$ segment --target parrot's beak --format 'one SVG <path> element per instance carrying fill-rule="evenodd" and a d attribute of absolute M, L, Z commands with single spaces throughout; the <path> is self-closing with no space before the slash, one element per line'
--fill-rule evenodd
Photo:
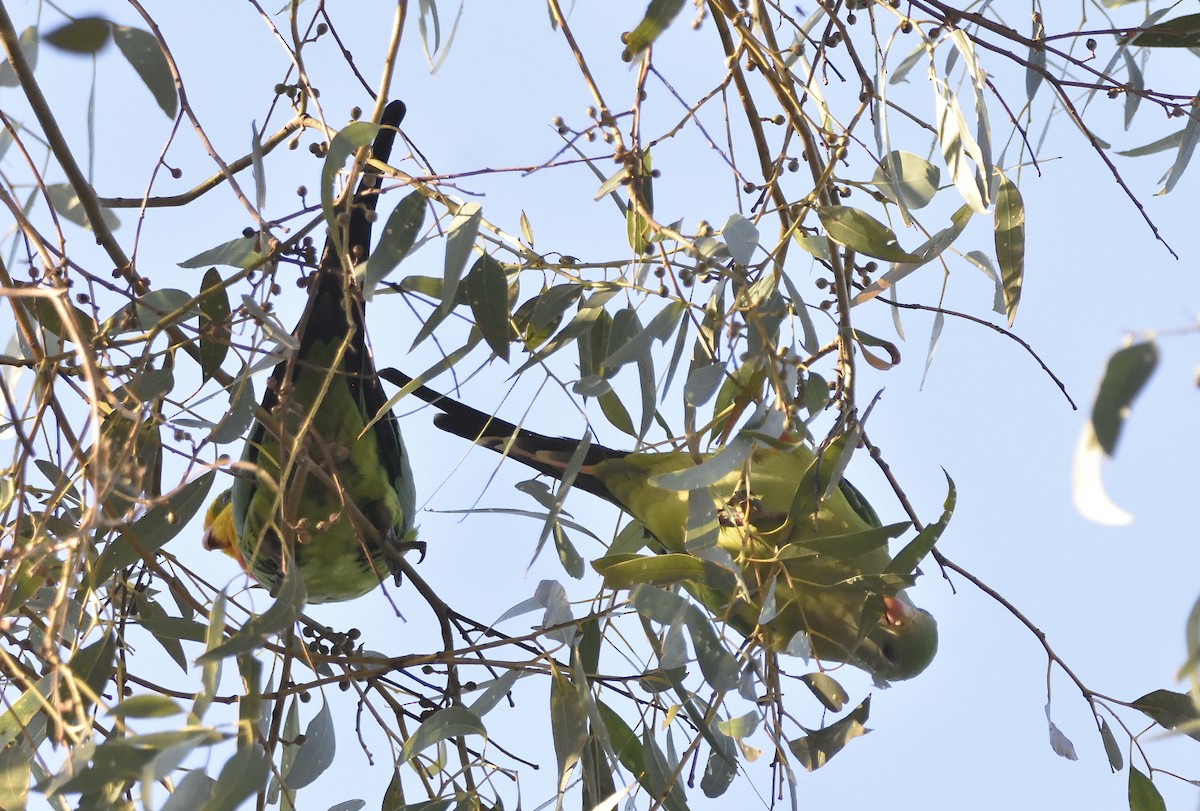
<path fill-rule="evenodd" d="M 221 547 L 215 540 L 212 526 L 204 530 L 201 541 L 204 549 L 210 551 L 219 550 Z"/>
<path fill-rule="evenodd" d="M 894 626 L 903 624 L 910 619 L 912 612 L 911 608 L 902 601 L 893 596 L 886 595 L 883 597 L 884 605 L 884 617 L 889 625 Z"/>

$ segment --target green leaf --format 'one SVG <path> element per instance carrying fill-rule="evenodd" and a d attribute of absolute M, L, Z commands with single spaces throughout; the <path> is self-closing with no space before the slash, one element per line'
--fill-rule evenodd
<path fill-rule="evenodd" d="M 604 584 L 607 588 L 624 589 L 640 584 L 655 585 L 665 585 L 703 577 L 704 569 L 702 562 L 692 555 L 681 553 L 671 553 L 652 557 L 623 555 L 602 557 L 592 563 L 594 569 L 604 577 Z"/>
<path fill-rule="evenodd" d="M 915 571 L 919 563 L 932 549 L 948 525 L 956 505 L 956 488 L 949 474 L 944 472 L 948 485 L 948 493 L 944 503 L 944 510 L 938 521 L 925 527 L 914 540 L 901 549 L 885 569 L 885 573 L 906 575 Z"/>
<path fill-rule="evenodd" d="M 202 252 L 178 264 L 179 267 L 192 269 L 217 265 L 223 265 L 243 269 L 262 265 L 268 254 L 262 251 L 261 235 L 254 235 L 249 237 L 239 237 Z"/>
<path fill-rule="evenodd" d="M 321 708 L 305 728 L 304 741 L 297 750 L 293 761 L 284 778 L 285 783 L 289 789 L 299 789 L 311 784 L 332 765 L 336 750 L 335 728 L 327 701 L 323 701 Z"/>
<path fill-rule="evenodd" d="M 720 726 L 719 722 L 714 725 L 710 738 L 715 738 L 720 745 L 712 748 L 706 762 L 701 781 L 701 789 L 706 797 L 715 798 L 722 796 L 732 784 L 738 773 L 737 745 L 730 737 L 717 734 L 716 727 Z M 757 714 L 751 711 L 743 719 L 752 718 L 757 722 Z"/>
<path fill-rule="evenodd" d="M 1119 772 L 1123 767 L 1123 756 L 1121 748 L 1118 744 L 1106 720 L 1101 719 L 1100 731 L 1103 744 L 1109 763 L 1111 769 L 1115 772 Z"/>
<path fill-rule="evenodd" d="M 509 302 L 507 276 L 503 265 L 489 254 L 484 254 L 476 262 L 464 281 L 465 294 L 479 331 L 495 355 L 508 362 L 510 345 Z"/>
<path fill-rule="evenodd" d="M 219 686 L 223 660 L 217 658 L 202 664 L 201 675 L 201 688 L 197 695 L 189 717 L 189 722 L 198 724 L 202 719 L 215 698 Z M 205 643 L 206 651 L 212 651 L 220 645 L 224 637 L 227 597 L 223 590 L 214 599 L 209 615 L 209 624 L 206 630 Z"/>
<path fill-rule="evenodd" d="M 473 201 L 461 205 L 447 230 L 447 237 L 443 281 L 442 309 L 449 310 L 453 305 L 453 297 L 475 243 L 481 220 L 481 206 Z"/>
<path fill-rule="evenodd" d="M 1192 48 L 1200 46 L 1200 14 L 1190 14 L 1168 20 L 1143 29 L 1133 40 L 1131 44 L 1138 47 L 1173 47 Z"/>
<path fill-rule="evenodd" d="M 1045 78 L 1047 59 L 1044 42 L 1045 30 L 1040 15 L 1036 15 L 1033 19 L 1033 30 L 1031 39 L 1034 44 L 1029 48 L 1026 66 L 1026 90 L 1027 100 L 1032 102 Z"/>
<path fill-rule="evenodd" d="M 1001 173 L 995 208 L 995 245 L 1002 279 L 1006 314 L 1009 326 L 1013 324 L 1020 298 L 1023 281 L 1025 250 L 1025 210 L 1019 189 Z"/>
<path fill-rule="evenodd" d="M 51 204 L 56 212 L 64 218 L 78 226 L 92 230 L 90 221 L 84 209 L 81 201 L 73 186 L 68 183 L 47 184 L 46 191 Z M 101 216 L 108 230 L 116 230 L 120 224 L 119 218 L 107 208 L 101 207 Z"/>
<path fill-rule="evenodd" d="M 100 50 L 107 44 L 112 32 L 112 23 L 101 17 L 90 16 L 74 19 L 44 35 L 43 39 L 48 43 L 64 51 L 82 54 L 93 54 Z"/>
<path fill-rule="evenodd" d="M 626 44 L 627 54 L 636 55 L 651 45 L 665 30 L 681 11 L 684 5 L 684 0 L 651 0 L 643 18 L 629 35 Z"/>
<path fill-rule="evenodd" d="M 1167 730 L 1177 730 L 1200 742 L 1200 710 L 1191 696 L 1163 689 L 1150 692 L 1132 702 L 1130 706 L 1142 712 Z"/>
<path fill-rule="evenodd" d="M 788 742 L 788 747 L 807 771 L 814 771 L 824 765 L 853 739 L 865 734 L 869 731 L 864 725 L 869 715 L 870 698 L 869 697 L 846 716 L 821 729 L 813 731 L 808 730 L 808 735 Z"/>
<path fill-rule="evenodd" d="M 230 324 L 231 309 L 227 293 L 220 272 L 214 267 L 205 272 L 201 287 L 199 331 L 200 337 L 199 358 L 203 379 L 208 380 L 221 366 L 228 352 L 232 336 Z"/>
<path fill-rule="evenodd" d="M 628 328 L 624 341 L 615 347 L 602 363 L 602 367 L 607 371 L 613 371 L 628 363 L 640 360 L 648 356 L 653 341 L 665 342 L 677 329 L 679 322 L 687 308 L 685 303 L 680 301 L 672 301 L 652 318 L 650 322 L 643 330 L 638 324 L 636 316 L 631 309 L 620 310 L 616 321 L 621 322 L 621 313 L 629 313 Z M 616 330 L 614 326 L 614 340 Z"/>
<path fill-rule="evenodd" d="M 299 615 L 307 596 L 302 577 L 296 566 L 288 567 L 272 606 L 262 614 L 254 616 L 227 641 L 207 651 L 196 659 L 197 664 L 203 664 L 254 651 L 261 647 L 266 640 L 292 625 Z"/>
<path fill-rule="evenodd" d="M 826 708 L 832 712 L 839 712 L 848 700 L 848 694 L 838 682 L 827 674 L 819 672 L 812 672 L 801 675 L 800 679 Z"/>
<path fill-rule="evenodd" d="M 35 757 L 26 745 L 16 745 L 0 750 L 0 808 L 25 809 L 28 801 L 31 767 Z"/>
<path fill-rule="evenodd" d="M 564 791 L 568 785 L 572 769 L 581 756 L 588 739 L 587 730 L 587 708 L 579 688 L 557 669 L 553 668 L 550 689 L 550 712 L 551 730 L 557 763 L 558 790 Z"/>
<path fill-rule="evenodd" d="M 1182 129 L 1176 132 L 1142 146 L 1123 151 L 1119 151 L 1115 154 L 1127 157 L 1140 157 L 1176 148 L 1181 144 L 1186 130 Z"/>
<path fill-rule="evenodd" d="M 601 736 L 593 732 L 587 736 L 587 741 L 582 754 L 581 763 L 582 794 L 583 808 L 593 809 L 615 807 L 603 805 L 604 801 L 616 793 L 617 788 L 609 758 L 606 753 L 604 743 Z"/>
<path fill-rule="evenodd" d="M 1110 357 L 1092 411 L 1092 422 L 1096 437 L 1101 447 L 1108 456 L 1113 457 L 1125 421 L 1132 405 L 1153 373 L 1158 363 L 1158 351 L 1154 342 L 1144 342 L 1121 349 Z"/>
<path fill-rule="evenodd" d="M 115 671 L 116 651 L 116 638 L 107 632 L 100 640 L 74 653 L 69 662 L 70 669 L 75 678 L 85 683 L 93 694 L 97 696 L 102 694 L 106 685 Z M 81 714 L 86 713 L 93 703 L 91 695 L 79 690 L 81 702 L 77 709 Z"/>
<path fill-rule="evenodd" d="M 379 238 L 378 244 L 370 256 L 363 271 L 364 276 L 363 291 L 371 291 L 397 267 L 411 249 L 423 225 L 426 209 L 426 199 L 420 191 L 414 191 L 406 195 L 391 213 Z M 443 306 L 449 309 L 453 298 L 451 294 L 449 305 L 443 298 Z"/>
<path fill-rule="evenodd" d="M 737 739 L 743 739 L 753 734 L 758 727 L 760 716 L 758 712 L 751 710 L 742 716 L 723 721 L 718 721 L 715 725 L 718 732 L 727 737 Z"/>
<path fill-rule="evenodd" d="M 378 132 L 379 126 L 369 122 L 360 121 L 349 124 L 337 133 L 330 142 L 322 168 L 320 186 L 321 205 L 335 253 L 340 256 L 344 250 L 342 228 L 338 227 L 334 196 L 335 178 L 345 165 L 347 159 L 360 149 L 371 144 Z"/>
<path fill-rule="evenodd" d="M 1131 765 L 1128 784 L 1128 794 L 1130 811 L 1166 811 L 1166 803 L 1151 780 L 1137 769 Z"/>
<path fill-rule="evenodd" d="M 546 289 L 542 292 L 526 301 L 518 307 L 513 316 L 513 321 L 517 329 L 518 337 L 529 351 L 535 350 L 547 341 L 561 323 L 565 311 L 579 300 L 584 289 L 580 286 L 573 284 L 561 284 Z"/>
<path fill-rule="evenodd" d="M 864 255 L 895 262 L 920 262 L 920 257 L 902 249 L 895 234 L 891 229 L 868 214 L 858 209 L 844 206 L 824 206 L 815 208 L 819 219 L 833 241 Z"/>
<path fill-rule="evenodd" d="M 721 229 L 721 233 L 731 256 L 737 264 L 746 265 L 751 264 L 753 254 L 759 243 L 760 237 L 758 229 L 751 221 L 739 214 L 732 214 Z"/>
<path fill-rule="evenodd" d="M 669 811 L 687 811 L 686 796 L 680 779 L 673 779 L 675 768 L 666 758 L 652 735 L 649 725 L 643 725 L 642 740 L 644 786 L 658 804 Z"/>
<path fill-rule="evenodd" d="M 970 206 L 964 204 L 951 216 L 951 225 L 939 231 L 913 252 L 922 258 L 916 263 L 897 263 L 889 270 L 880 276 L 870 285 L 856 295 L 852 302 L 855 306 L 880 294 L 894 287 L 897 282 L 940 256 L 952 245 L 968 224 L 974 213 Z"/>
<path fill-rule="evenodd" d="M 155 694 L 141 694 L 124 699 L 116 706 L 109 710 L 110 715 L 126 718 L 159 718 L 172 716 L 183 711 L 177 702 L 166 696 Z"/>
<path fill-rule="evenodd" d="M 398 759 L 398 765 L 406 763 L 426 748 L 451 738 L 472 734 L 486 736 L 486 730 L 482 722 L 474 713 L 462 707 L 451 706 L 439 710 L 430 715 L 413 733 L 405 743 Z"/>
<path fill-rule="evenodd" d="M 201 807 L 211 799 L 216 787 L 216 781 L 210 777 L 200 768 L 195 768 L 185 774 L 177 781 L 171 794 L 160 807 L 160 811 L 188 811 Z"/>
<path fill-rule="evenodd" d="M 257 745 L 242 747 L 225 763 L 213 788 L 211 799 L 204 805 L 200 807 L 200 811 L 226 811 L 240 807 L 242 802 L 265 787 L 266 781 L 270 773 L 270 763 L 261 747 Z"/>
<path fill-rule="evenodd" d="M 957 98 L 944 78 L 934 77 L 937 129 L 937 136 L 942 154 L 953 181 L 962 196 L 976 213 L 985 213 L 992 202 L 990 180 L 992 169 L 989 159 L 980 143 L 972 136 Z M 981 141 L 986 133 L 986 105 L 979 109 Z M 955 31 L 954 43 L 959 44 L 958 31 Z M 975 98 L 979 99 L 979 90 L 977 86 Z"/>
<path fill-rule="evenodd" d="M 710 458 L 700 464 L 677 471 L 653 475 L 649 479 L 649 483 L 653 486 L 676 491 L 687 491 L 709 487 L 734 471 L 742 467 L 753 451 L 754 442 L 742 436 L 738 436 Z"/>
<path fill-rule="evenodd" d="M 257 400 L 254 391 L 250 371 L 244 368 L 232 382 L 229 390 L 230 396 L 230 408 L 210 433 L 208 440 L 217 444 L 225 444 L 242 438 L 252 423 Z"/>
<path fill-rule="evenodd" d="M 896 150 L 890 153 L 876 169 L 871 182 L 889 200 L 900 203 L 907 209 L 914 210 L 924 208 L 933 198 L 940 184 L 940 168 L 914 153 Z"/>
<path fill-rule="evenodd" d="M 849 560 L 886 547 L 889 540 L 899 536 L 910 526 L 910 522 L 901 522 L 884 527 L 876 527 L 851 533 L 836 535 L 823 535 L 789 543 L 779 548 L 776 557 L 782 560 L 816 554 L 834 560 Z"/>
<path fill-rule="evenodd" d="M 685 622 L 693 644 L 693 649 L 706 682 L 717 692 L 725 692 L 733 690 L 737 687 L 739 670 L 737 662 L 724 646 L 707 616 L 697 606 L 691 605 L 685 616 Z"/>
<path fill-rule="evenodd" d="M 36 69 L 38 58 L 38 29 L 34 26 L 28 26 L 21 33 L 19 39 L 19 47 L 31 71 Z M 0 86 L 7 87 L 15 87 L 19 86 L 19 81 L 9 61 L 6 60 L 0 64 Z"/>
<path fill-rule="evenodd" d="M 642 585 L 637 585 L 632 590 L 629 598 L 630 604 L 641 616 L 663 625 L 672 624 L 682 612 L 686 611 L 690 604 L 685 598 L 669 590 L 652 586 Z"/>
<path fill-rule="evenodd" d="M 470 704 L 469 710 L 477 717 L 482 718 L 510 693 L 517 680 L 523 676 L 528 674 L 516 669 L 504 670 L 500 676 L 492 681 L 474 685 L 478 688 L 484 688 L 484 692 Z"/>
<path fill-rule="evenodd" d="M 43 677 L 29 688 L 18 698 L 7 705 L 7 709 L 0 717 L 0 747 L 7 747 L 19 737 L 26 736 L 34 745 L 39 745 L 44 736 L 45 718 L 38 718 L 40 710 L 49 703 L 54 686 L 59 681 L 56 674 L 52 673 Z M 34 718 L 39 719 L 35 729 Z"/>
<path fill-rule="evenodd" d="M 633 731 L 618 714 L 602 701 L 597 701 L 596 705 L 613 750 L 621 764 L 640 779 L 644 769 L 641 743 Z"/>
<path fill-rule="evenodd" d="M 113 36 L 118 48 L 151 92 L 160 107 L 168 118 L 174 118 L 178 109 L 178 99 L 172 74 L 158 42 L 151 33 L 143 30 L 118 25 L 113 27 Z"/>
<path fill-rule="evenodd" d="M 1179 147 L 1175 158 L 1163 181 L 1163 186 L 1155 195 L 1163 195 L 1172 191 L 1183 174 L 1190 165 L 1196 147 L 1200 139 L 1200 112 L 1193 108 L 1188 116 L 1187 121 L 1181 135 Z"/>
<path fill-rule="evenodd" d="M 204 505 L 215 475 L 212 470 L 181 487 L 162 502 L 154 506 L 130 525 L 119 539 L 108 545 L 100 555 L 92 569 L 92 582 L 96 585 L 106 582 L 116 571 L 141 560 L 143 555 L 153 556 L 167 542 L 179 534 Z"/>

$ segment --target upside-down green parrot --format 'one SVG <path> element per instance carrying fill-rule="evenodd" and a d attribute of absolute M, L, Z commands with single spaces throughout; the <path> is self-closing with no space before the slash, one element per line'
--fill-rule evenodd
<path fill-rule="evenodd" d="M 931 614 L 915 606 L 902 589 L 911 581 L 910 573 L 888 574 L 887 538 L 901 530 L 886 531 L 860 493 L 844 480 L 825 497 L 818 498 L 820 471 L 814 451 L 805 444 L 757 445 L 743 465 L 706 488 L 717 523 L 716 543 L 737 562 L 737 573 L 696 557 L 683 568 L 703 572 L 680 581 L 695 598 L 745 636 L 757 635 L 770 651 L 785 652 L 798 632 L 806 632 L 814 657 L 861 667 L 882 683 L 912 678 L 927 668 L 937 650 L 937 625 Z M 661 546 L 658 552 L 689 556 L 689 492 L 658 485 L 657 477 L 691 468 L 714 455 L 679 452 L 626 452 L 590 445 L 572 485 L 618 505 L 641 523 Z M 576 440 L 546 437 L 492 417 L 422 386 L 412 392 L 443 411 L 434 418 L 435 426 L 513 458 L 543 473 L 561 479 L 580 443 Z M 770 583 L 774 582 L 775 614 L 758 625 Z M 408 378 L 390 369 L 383 372 L 389 381 L 405 386 Z"/>
<path fill-rule="evenodd" d="M 299 345 L 293 356 L 276 365 L 261 405 L 272 421 L 254 421 L 233 486 L 211 504 L 205 520 L 204 546 L 223 550 L 238 560 L 255 580 L 274 592 L 289 566 L 296 566 L 303 579 L 309 603 L 349 600 L 373 590 L 388 573 L 400 577 L 399 561 L 405 551 L 425 548 L 414 539 L 415 492 L 409 462 L 395 416 L 389 411 L 380 415 L 386 402 L 366 340 L 363 298 L 350 267 L 346 267 L 331 236 L 310 282 L 308 303 L 294 334 Z M 342 243 L 351 267 L 367 258 L 380 174 L 368 167 L 345 220 Z M 406 106 L 395 100 L 385 108 L 371 157 L 386 162 Z"/>

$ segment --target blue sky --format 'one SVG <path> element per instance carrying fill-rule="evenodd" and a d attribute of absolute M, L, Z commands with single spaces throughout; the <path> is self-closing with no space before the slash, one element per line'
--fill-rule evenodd
<path fill-rule="evenodd" d="M 1174 261 L 1067 119 L 1059 115 L 1041 150 L 1041 177 L 1024 166 L 1019 179 L 1027 208 L 1026 280 L 1014 329 L 1063 381 L 1079 412 L 1017 344 L 986 328 L 950 318 L 922 388 L 931 315 L 904 312 L 903 364 L 889 372 L 862 371 L 860 399 L 884 392 L 867 425 L 920 514 L 928 520 L 940 513 L 947 471 L 958 487 L 958 511 L 938 548 L 1015 603 L 1091 690 L 1128 701 L 1155 688 L 1171 688 L 1185 656 L 1183 626 L 1196 594 L 1197 334 L 1161 337 L 1162 363 L 1127 426 L 1116 462 L 1104 469 L 1110 496 L 1137 519 L 1125 528 L 1089 524 L 1071 507 L 1071 457 L 1104 364 L 1126 334 L 1194 326 L 1200 294 L 1195 229 L 1198 177 L 1189 174 L 1168 196 L 1153 196 L 1171 155 L 1114 160 L 1180 259 Z M 855 701 L 872 692 L 871 734 L 854 742 L 823 770 L 798 776 L 801 807 L 1125 809 L 1125 773 L 1112 775 L 1085 701 L 1057 668 L 1049 676 L 1054 721 L 1079 751 L 1078 763 L 1058 758 L 1047 743 L 1047 659 L 1037 639 L 1009 613 L 960 577 L 943 578 L 930 562 L 912 597 L 939 617 L 940 655 L 923 676 L 881 692 L 857 673 L 837 672 Z M 539 3 L 467 4 L 451 51 L 438 73 L 430 75 L 413 25 L 405 33 L 393 93 L 410 107 L 403 131 L 440 173 L 540 164 L 560 147 L 550 119 L 584 122 L 589 99 L 569 53 Z M 454 514 L 475 505 L 531 509 L 533 502 L 510 487 L 528 474 L 430 428 L 430 414 L 405 401 L 398 409 L 419 480 L 421 534 L 431 547 L 421 574 L 465 613 L 487 622 L 530 595 L 543 578 L 558 579 L 580 600 L 595 593 L 595 583 L 572 584 L 549 552 L 529 565 L 540 524 L 507 516 Z M 201 11 L 158 2 L 147 6 L 174 49 L 191 102 L 207 133 L 227 160 L 248 150 L 251 120 L 263 121 L 271 86 L 282 78 L 287 56 L 248 4 Z M 599 182 L 579 167 L 461 179 L 458 193 L 483 203 L 484 216 L 515 234 L 524 210 L 540 250 L 603 258 L 624 257 L 624 223 L 608 200 L 591 201 Z M 139 195 L 170 125 L 117 53 L 108 52 L 97 64 L 96 185 L 101 195 Z M 197 291 L 201 274 L 174 265 L 237 234 L 250 222 L 231 193 L 219 188 L 192 207 L 148 212 L 137 251 L 141 272 L 159 284 Z M 656 152 L 655 210 L 661 220 L 722 222 L 737 209 L 734 185 L 692 129 Z M 522 773 L 519 790 L 527 808 L 553 795 L 546 680 L 529 678 L 515 692 L 517 706 L 486 717 L 493 740 L 544 768 Z M 381 591 L 346 605 L 313 607 L 311 616 L 334 627 L 365 624 L 368 647 L 393 655 L 438 647 L 433 619 L 410 590 L 391 590 L 407 621 L 396 619 Z M 616 58 L 618 34 L 634 25 L 644 6 L 579 1 L 569 19 L 613 108 L 628 107 L 635 75 Z M 332 771 L 301 795 L 306 807 L 326 807 L 355 796 L 376 807 L 389 778 L 386 744 L 372 731 L 365 736 L 378 761 L 370 768 L 345 721 L 354 708 L 338 693 L 339 758 Z M 932 264 L 900 285 L 901 299 L 934 304 L 945 283 L 944 307 L 991 319 L 992 282 L 960 260 L 946 276 Z M 712 25 L 692 33 L 681 20 L 657 45 L 655 64 L 685 98 L 694 99 L 721 77 L 697 55 L 712 52 Z M 384 296 L 372 304 L 368 327 L 378 362 L 419 372 L 438 359 L 433 346 L 405 355 L 420 323 L 404 303 Z M 90 63 L 44 52 L 37 74 L 81 155 Z M 331 12 L 368 82 L 378 75 L 392 7 L 371 1 L 351 15 L 333 5 Z M 308 52 L 328 121 L 339 127 L 351 106 L 370 102 L 324 40 Z M 293 211 L 297 184 L 315 188 L 321 165 L 303 149 L 268 156 L 268 217 Z M 1120 132 L 1117 104 L 1100 98 L 1087 119 L 1119 148 L 1136 146 L 1175 129 L 1155 111 L 1145 109 L 1131 133 Z M 580 435 L 583 424 L 561 390 L 539 394 L 524 421 L 544 433 Z M 229 562 L 202 552 L 198 527 L 173 541 L 168 550 L 218 583 L 242 586 Z M 164 180 L 155 193 L 176 193 L 212 171 L 187 126 L 167 158 L 186 171 L 181 181 Z M 769 756 L 749 768 L 718 806 L 770 804 Z M 1155 767 L 1193 769 L 1196 743 L 1150 732 L 1142 740 Z M 902 515 L 884 480 L 862 455 L 849 472 L 887 522 Z M 567 501 L 574 518 L 607 538 L 617 526 L 615 511 L 578 492 Z M 496 365 L 463 392 L 480 408 L 498 408 L 513 368 Z M 653 81 L 645 130 L 659 133 L 681 116 L 681 108 Z M 443 246 L 435 240 L 407 258 L 396 274 L 440 275 Z M 856 309 L 859 327 L 897 341 L 889 310 L 882 305 Z M 1024 100 L 1024 79 L 990 54 L 984 64 L 1014 101 Z M 933 96 L 916 70 L 901 102 L 931 117 Z M 532 374 L 499 410 L 507 419 L 521 418 L 538 385 Z M 1156 777 L 1170 808 L 1196 805 L 1195 788 Z M 794 250 L 788 271 L 807 296 L 817 272 Z M 958 244 L 990 251 L 988 224 L 979 216 Z M 304 303 L 296 290 L 284 287 L 279 317 L 290 325 Z M 820 709 L 793 687 L 802 722 L 818 726 Z M 178 689 L 194 689 L 199 676 L 164 675 Z M 1044 88 L 1035 105 L 1038 137 L 1049 95 Z M 945 213 L 928 215 L 936 228 L 960 202 L 950 193 Z M 870 178 L 861 159 L 845 171 L 853 180 Z M 126 211 L 119 238 L 132 240 L 135 219 Z M 600 427 L 601 441 L 624 444 L 618 432 Z M 992 109 L 994 127 L 1008 135 L 1002 110 Z M 245 595 L 260 610 L 269 604 L 264 592 Z M 924 237 L 901 231 L 901 244 L 916 246 Z M 719 133 L 719 107 L 702 119 Z M 523 631 L 535 614 L 502 625 Z M 87 236 L 74 232 L 75 249 L 87 253 Z M 576 538 L 586 558 L 602 550 Z M 8 88 L 0 92 L 5 108 L 17 102 Z M 904 144 L 921 153 L 927 139 Z M 1010 145 L 1004 166 L 1019 159 Z"/>

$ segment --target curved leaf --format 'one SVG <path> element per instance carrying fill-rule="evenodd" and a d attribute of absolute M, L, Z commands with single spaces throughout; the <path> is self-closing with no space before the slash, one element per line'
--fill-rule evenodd
<path fill-rule="evenodd" d="M 919 262 L 920 257 L 901 248 L 895 234 L 891 229 L 868 214 L 856 208 L 841 206 L 824 206 L 815 208 L 818 216 L 829 237 L 837 243 L 864 255 L 895 262 Z"/>

